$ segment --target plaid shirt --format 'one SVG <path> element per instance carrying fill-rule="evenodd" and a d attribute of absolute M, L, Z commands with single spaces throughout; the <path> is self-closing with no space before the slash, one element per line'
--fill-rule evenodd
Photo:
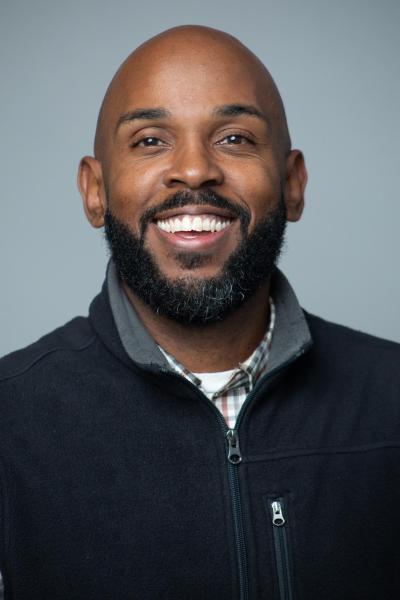
<path fill-rule="evenodd" d="M 249 358 L 238 365 L 225 385 L 212 394 L 208 394 L 202 386 L 202 382 L 200 378 L 188 370 L 171 355 L 167 353 L 164 349 L 160 348 L 174 370 L 185 377 L 192 383 L 198 387 L 215 405 L 224 417 L 229 428 L 234 429 L 238 414 L 247 396 L 251 391 L 258 380 L 266 371 L 269 354 L 275 322 L 275 307 L 272 298 L 270 298 L 270 320 L 268 330 L 258 346 Z"/>

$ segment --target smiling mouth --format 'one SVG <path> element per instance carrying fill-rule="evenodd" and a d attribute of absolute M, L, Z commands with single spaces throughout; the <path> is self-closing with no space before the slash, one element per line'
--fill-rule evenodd
<path fill-rule="evenodd" d="M 183 214 L 163 219 L 157 219 L 156 224 L 159 229 L 168 233 L 184 233 L 188 232 L 197 234 L 204 232 L 210 233 L 219 232 L 225 229 L 229 226 L 233 219 L 213 214 L 199 214 L 195 215 L 189 214 Z"/>

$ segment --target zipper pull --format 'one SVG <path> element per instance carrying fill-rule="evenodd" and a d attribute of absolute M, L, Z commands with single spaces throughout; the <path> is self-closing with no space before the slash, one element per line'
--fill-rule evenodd
<path fill-rule="evenodd" d="M 242 456 L 240 450 L 238 432 L 233 429 L 229 429 L 226 434 L 226 438 L 228 442 L 228 460 L 233 464 L 239 464 L 242 460 Z"/>
<path fill-rule="evenodd" d="M 281 503 L 278 501 L 273 501 L 271 505 L 272 511 L 272 524 L 279 527 L 284 525 L 285 521 L 284 517 Z"/>

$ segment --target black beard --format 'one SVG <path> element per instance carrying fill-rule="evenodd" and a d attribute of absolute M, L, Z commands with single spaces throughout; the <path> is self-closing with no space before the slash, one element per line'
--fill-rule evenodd
<path fill-rule="evenodd" d="M 250 216 L 247 210 L 208 190 L 195 193 L 179 192 L 162 204 L 147 211 L 142 217 L 140 223 L 140 237 L 136 236 L 126 225 L 121 222 L 107 209 L 105 216 L 105 235 L 120 279 L 142 300 L 156 313 L 186 325 L 207 325 L 223 319 L 240 306 L 258 290 L 270 277 L 280 254 L 283 243 L 286 224 L 286 211 L 282 197 L 277 209 L 257 225 L 252 233 L 247 232 Z M 167 278 L 159 269 L 153 254 L 145 245 L 144 238 L 146 227 L 161 209 L 179 208 L 189 204 L 204 204 L 227 209 L 240 219 L 242 239 L 236 251 L 232 253 L 223 266 L 220 274 L 210 278 L 200 278 L 193 275 L 172 280 Z M 175 256 L 184 268 L 193 269 L 208 262 L 209 256 L 194 252 L 185 252 Z"/>

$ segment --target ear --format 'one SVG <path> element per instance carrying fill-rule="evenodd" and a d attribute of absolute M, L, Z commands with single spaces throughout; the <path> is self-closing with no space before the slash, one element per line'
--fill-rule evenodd
<path fill-rule="evenodd" d="M 293 222 L 298 221 L 301 217 L 304 206 L 304 193 L 308 178 L 303 153 L 298 150 L 291 150 L 286 160 L 286 178 L 284 184 L 284 194 L 286 209 L 287 220 Z"/>
<path fill-rule="evenodd" d="M 106 199 L 103 181 L 101 163 L 93 157 L 86 156 L 81 159 L 79 166 L 77 180 L 78 186 L 83 202 L 84 210 L 87 218 L 93 227 L 98 228 L 104 226 L 104 216 L 106 208 Z"/>

